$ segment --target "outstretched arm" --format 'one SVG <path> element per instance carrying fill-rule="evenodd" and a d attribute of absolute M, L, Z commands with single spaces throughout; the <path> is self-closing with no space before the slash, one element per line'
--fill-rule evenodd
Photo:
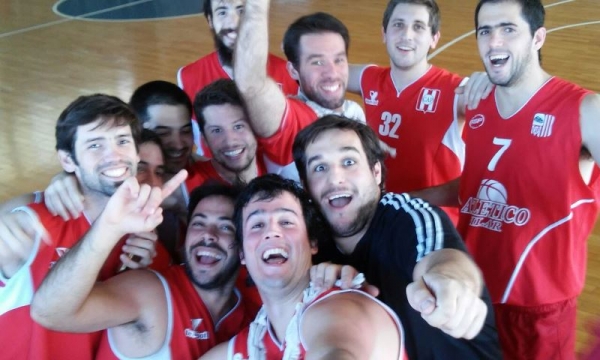
<path fill-rule="evenodd" d="M 363 70 L 369 65 L 361 64 L 362 65 L 354 64 L 350 64 L 349 69 L 349 76 L 347 90 L 349 92 L 361 95 L 361 78 Z"/>
<path fill-rule="evenodd" d="M 440 329 L 453 337 L 471 339 L 477 335 L 483 327 L 488 310 L 484 301 L 480 298 L 483 288 L 483 281 L 481 272 L 467 254 L 458 250 L 449 248 L 434 251 L 424 257 L 415 267 L 413 274 L 413 282 L 407 288 L 407 297 L 412 307 L 421 313 L 422 317 L 432 326 Z"/>
<path fill-rule="evenodd" d="M 234 56 L 234 74 L 235 82 L 244 100 L 250 118 L 250 122 L 256 135 L 262 138 L 267 138 L 273 135 L 280 127 L 286 106 L 286 100 L 283 92 L 278 86 L 267 74 L 267 65 L 269 44 L 268 39 L 268 24 L 269 0 L 247 0 L 243 17 L 241 23 Z"/>
<path fill-rule="evenodd" d="M 64 331 L 92 331 L 114 326 L 132 321 L 138 317 L 142 308 L 139 302 L 132 300 L 130 291 L 135 287 L 130 274 L 123 274 L 123 279 L 94 286 L 99 272 L 115 244 L 127 233 L 140 233 L 150 231 L 163 220 L 160 204 L 185 178 L 187 174 L 183 171 L 166 184 L 162 189 L 138 184 L 135 178 L 128 179 L 120 186 L 110 200 L 102 213 L 82 240 L 58 261 L 46 277 L 35 295 L 31 308 L 31 316 L 38 322 L 45 326 Z"/>
<path fill-rule="evenodd" d="M 446 206 L 455 207 L 459 206 L 458 195 L 460 181 L 460 177 L 446 183 L 436 186 L 416 191 L 409 193 L 413 197 L 419 197 L 436 206 Z"/>
<path fill-rule="evenodd" d="M 302 337 L 305 341 L 306 359 L 392 359 L 397 360 L 402 350 L 401 345 L 402 335 L 389 313 L 375 300 L 357 292 L 350 292 L 346 293 L 335 294 L 320 301 L 307 309 L 300 323 Z"/>

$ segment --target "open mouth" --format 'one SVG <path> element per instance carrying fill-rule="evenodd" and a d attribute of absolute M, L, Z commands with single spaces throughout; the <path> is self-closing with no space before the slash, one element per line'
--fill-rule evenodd
<path fill-rule="evenodd" d="M 234 158 L 242 154 L 245 149 L 246 148 L 239 148 L 239 149 L 227 151 L 224 151 L 223 154 L 227 157 Z"/>
<path fill-rule="evenodd" d="M 289 256 L 287 252 L 283 249 L 279 248 L 273 248 L 265 251 L 262 256 L 262 261 L 270 265 L 279 265 L 284 263 L 288 260 Z"/>
<path fill-rule="evenodd" d="M 126 167 L 121 167 L 117 168 L 114 168 L 102 171 L 101 174 L 107 177 L 112 178 L 119 179 L 126 175 L 128 168 Z"/>
<path fill-rule="evenodd" d="M 347 205 L 351 202 L 352 198 L 353 197 L 349 194 L 338 194 L 330 196 L 329 195 L 328 200 L 330 205 L 335 208 L 341 208 Z"/>
<path fill-rule="evenodd" d="M 509 56 L 505 54 L 501 54 L 499 55 L 493 55 L 489 57 L 490 61 L 493 66 L 499 66 L 503 65 L 508 61 L 509 57 Z"/>
<path fill-rule="evenodd" d="M 321 86 L 322 89 L 327 92 L 335 92 L 339 90 L 341 86 L 339 85 L 341 84 L 337 83 L 335 84 L 329 85 L 325 85 Z"/>
<path fill-rule="evenodd" d="M 200 264 L 207 265 L 213 265 L 217 263 L 223 259 L 223 256 L 212 251 L 202 250 L 198 250 L 195 254 L 196 261 Z"/>

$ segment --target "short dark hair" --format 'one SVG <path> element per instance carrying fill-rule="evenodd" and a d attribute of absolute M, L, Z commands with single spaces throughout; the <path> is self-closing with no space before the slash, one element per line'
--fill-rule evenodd
<path fill-rule="evenodd" d="M 192 115 L 192 105 L 190 100 L 186 93 L 176 85 L 170 82 L 159 80 L 147 82 L 136 89 L 132 95 L 129 103 L 143 124 L 149 121 L 148 108 L 153 105 L 183 105 L 188 111 L 190 119 Z"/>
<path fill-rule="evenodd" d="M 349 33 L 347 27 L 337 18 L 327 13 L 322 12 L 318 12 L 313 14 L 302 16 L 290 25 L 284 34 L 283 43 L 284 52 L 288 60 L 297 68 L 299 64 L 300 56 L 300 40 L 302 36 L 308 34 L 335 33 L 340 35 L 344 39 L 346 54 L 348 52 L 350 41 Z"/>
<path fill-rule="evenodd" d="M 421 5 L 426 7 L 428 11 L 429 15 L 429 21 L 428 25 L 432 27 L 431 28 L 432 35 L 434 35 L 440 30 L 441 18 L 439 7 L 435 0 L 390 0 L 388 3 L 383 15 L 382 25 L 384 32 L 386 31 L 391 17 L 393 12 L 398 4 L 408 4 Z"/>
<path fill-rule="evenodd" d="M 203 112 L 208 106 L 229 104 L 240 107 L 245 113 L 245 108 L 241 97 L 233 80 L 229 79 L 219 79 L 207 85 L 200 91 L 196 95 L 193 104 L 194 109 L 201 132 L 204 133 L 204 128 L 206 121 Z"/>
<path fill-rule="evenodd" d="M 505 2 L 510 2 L 515 3 L 521 6 L 521 15 L 528 24 L 530 28 L 530 32 L 532 36 L 540 28 L 544 26 L 545 16 L 545 10 L 543 5 L 540 0 L 480 0 L 476 7 L 474 19 L 475 21 L 475 29 L 478 29 L 478 15 L 482 6 L 487 3 L 495 4 Z"/>
<path fill-rule="evenodd" d="M 189 199 L 187 221 L 189 224 L 194 211 L 199 202 L 206 198 L 213 196 L 222 196 L 230 199 L 235 204 L 236 201 L 240 193 L 240 187 L 233 186 L 216 181 L 211 181 L 209 180 L 191 191 Z"/>
<path fill-rule="evenodd" d="M 359 138 L 365 152 L 368 163 L 371 169 L 379 162 L 381 165 L 381 180 L 380 189 L 384 191 L 385 177 L 386 170 L 384 164 L 385 154 L 380 145 L 378 137 L 372 129 L 363 123 L 337 115 L 326 115 L 305 128 L 298 133 L 295 138 L 292 150 L 294 161 L 298 171 L 300 178 L 305 185 L 308 186 L 306 164 L 307 166 L 306 149 L 309 144 L 313 143 L 321 134 L 329 130 L 334 130 L 353 131 Z"/>
<path fill-rule="evenodd" d="M 212 19 L 212 0 L 203 0 L 203 11 L 204 15 L 207 20 Z"/>
<path fill-rule="evenodd" d="M 93 94 L 95 95 L 81 96 L 68 105 L 58 118 L 55 130 L 56 144 L 56 150 L 61 150 L 70 154 L 76 164 L 77 162 L 76 156 L 74 148 L 77 136 L 77 131 L 78 127 L 99 121 L 98 127 L 103 126 L 113 121 L 113 126 L 130 126 L 133 138 L 137 146 L 139 139 L 141 128 L 139 121 L 135 114 L 127 104 L 117 97 L 103 94 Z"/>
<path fill-rule="evenodd" d="M 241 245 L 243 241 L 243 210 L 250 202 L 253 198 L 257 197 L 259 201 L 267 200 L 271 200 L 281 195 L 282 193 L 287 192 L 294 196 L 299 202 L 302 209 L 304 220 L 306 224 L 309 241 L 314 241 L 318 244 L 319 248 L 326 248 L 328 243 L 332 243 L 331 231 L 327 222 L 321 213 L 312 201 L 308 193 L 301 187 L 299 183 L 289 179 L 285 179 L 278 175 L 274 174 L 268 174 L 253 179 L 241 192 L 235 205 L 234 218 L 234 223 L 236 227 L 236 241 Z"/>

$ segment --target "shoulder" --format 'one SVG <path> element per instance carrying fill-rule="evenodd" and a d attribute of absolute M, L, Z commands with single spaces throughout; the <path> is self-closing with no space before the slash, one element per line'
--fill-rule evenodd
<path fill-rule="evenodd" d="M 434 66 L 433 65 L 429 72 L 430 77 L 435 79 L 441 83 L 439 84 L 444 84 L 451 87 L 455 88 L 459 86 L 459 84 L 463 81 L 464 77 L 457 74 L 451 72 L 445 69 Z"/>

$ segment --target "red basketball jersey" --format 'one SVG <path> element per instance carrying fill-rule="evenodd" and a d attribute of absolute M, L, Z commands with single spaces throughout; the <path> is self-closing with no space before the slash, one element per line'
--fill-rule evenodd
<path fill-rule="evenodd" d="M 179 69 L 177 76 L 178 84 L 186 93 L 193 103 L 196 94 L 207 85 L 216 80 L 223 78 L 230 78 L 223 68 L 219 60 L 217 52 L 213 52 Z M 291 78 L 286 66 L 286 61 L 274 55 L 269 54 L 267 68 L 267 73 L 279 86 L 286 95 L 296 95 L 298 91 L 298 85 L 296 81 Z M 199 152 L 205 156 L 210 156 L 210 150 L 202 141 L 197 123 L 194 116 L 193 120 L 195 127 L 195 142 L 205 153 Z"/>
<path fill-rule="evenodd" d="M 454 92 L 461 82 L 462 78 L 445 70 L 433 66 L 421 77 L 400 92 L 397 91 L 392 79 L 389 67 L 370 66 L 365 68 L 361 76 L 361 91 L 368 124 L 386 144 L 396 149 L 398 155 L 394 158 L 388 156 L 385 161 L 387 171 L 386 178 L 386 190 L 397 193 L 409 192 L 442 184 L 459 177 L 464 159 L 464 144 L 461 137 L 462 127 L 457 118 L 457 97 Z M 459 211 L 455 208 L 444 208 L 456 224 Z"/>
<path fill-rule="evenodd" d="M 189 164 L 186 168 L 188 172 L 188 176 L 184 182 L 186 190 L 188 194 L 197 187 L 201 185 L 210 179 L 226 184 L 229 183 L 217 172 L 211 160 L 207 160 L 205 161 L 197 161 Z M 258 177 L 266 174 L 266 170 L 262 155 L 258 151 L 255 157 L 255 159 L 257 166 Z"/>
<path fill-rule="evenodd" d="M 242 329 L 249 324 L 252 319 L 246 310 L 243 299 L 236 290 L 238 301 L 233 309 L 221 319 L 218 323 L 214 324 L 209 312 L 190 280 L 183 265 L 179 266 L 173 266 L 159 277 L 163 284 L 168 301 L 168 332 L 163 346 L 158 352 L 160 356 L 156 354 L 149 357 L 155 358 L 184 359 L 196 359 L 218 344 L 229 340 Z M 108 330 L 102 340 L 97 359 L 117 359 L 119 352 L 113 349 L 110 330 Z"/>
<path fill-rule="evenodd" d="M 494 303 L 505 303 L 522 306 L 532 306 L 553 303 L 578 296 L 583 287 L 586 265 L 586 242 L 598 213 L 598 204 L 594 197 L 600 182 L 595 179 L 587 186 L 582 179 L 579 168 L 580 151 L 582 147 L 579 110 L 582 99 L 591 92 L 557 78 L 551 78 L 516 113 L 505 119 L 498 112 L 494 93 L 480 104 L 477 110 L 467 112 L 465 128 L 466 160 L 460 186 L 460 200 L 461 204 L 459 228 L 474 259 L 481 268 Z"/>

